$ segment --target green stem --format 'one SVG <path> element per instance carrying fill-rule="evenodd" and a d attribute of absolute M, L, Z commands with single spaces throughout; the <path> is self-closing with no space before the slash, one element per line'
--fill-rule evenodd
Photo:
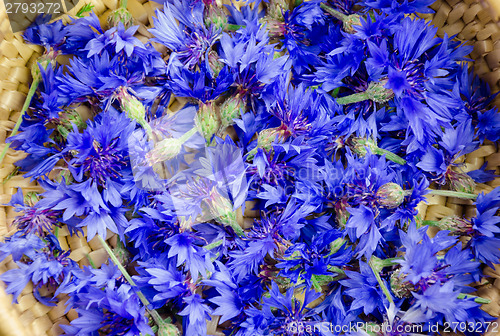
<path fill-rule="evenodd" d="M 19 128 L 22 122 L 23 117 L 30 105 L 32 99 L 36 91 L 41 79 L 41 76 L 34 77 L 27 96 L 21 111 L 21 113 L 9 137 L 16 135 Z M 6 143 L 5 146 L 0 155 L 0 166 L 10 146 L 10 143 Z"/>
<path fill-rule="evenodd" d="M 181 143 L 185 143 L 188 140 L 197 132 L 197 128 L 195 127 L 194 127 L 180 137 L 179 140 Z"/>
<path fill-rule="evenodd" d="M 161 317 L 156 310 L 149 308 L 150 303 L 141 291 L 139 290 L 134 281 L 127 271 L 117 258 L 105 240 L 99 235 L 97 236 L 101 243 L 113 262 L 118 268 L 124 277 L 129 283 L 133 287 L 136 289 L 136 293 L 143 304 L 157 325 L 159 326 L 163 325 L 163 321 Z"/>
<path fill-rule="evenodd" d="M 345 22 L 348 20 L 348 16 L 330 7 L 324 3 L 322 3 L 321 2 L 320 7 L 333 16 L 339 20 L 343 22 Z"/>
<path fill-rule="evenodd" d="M 119 4 L 119 8 L 123 8 L 126 9 L 128 4 L 128 0 L 120 0 Z"/>
<path fill-rule="evenodd" d="M 435 195 L 449 197 L 453 197 L 467 199 L 476 200 L 478 195 L 469 193 L 455 191 L 447 190 L 442 190 L 426 189 L 429 191 L 428 195 Z"/>
<path fill-rule="evenodd" d="M 491 303 L 491 300 L 484 298 L 472 295 L 460 293 L 457 298 L 460 299 L 466 299 L 473 298 L 476 303 L 484 304 L 488 304 Z"/>
<path fill-rule="evenodd" d="M 403 259 L 402 257 L 397 257 L 384 259 L 380 259 L 375 257 L 376 258 L 373 262 L 377 262 L 379 267 L 383 268 L 385 267 L 389 267 L 400 264 L 401 263 L 397 262 Z"/>
<path fill-rule="evenodd" d="M 380 269 L 376 259 L 381 260 L 379 258 L 372 256 L 369 261 L 369 264 L 379 284 L 389 303 L 394 304 L 394 302 L 390 293 L 387 287 L 383 281 L 380 275 L 380 273 L 381 269 Z"/>
<path fill-rule="evenodd" d="M 340 249 L 346 242 L 346 240 L 342 238 L 339 238 L 334 241 L 330 243 L 330 251 L 329 255 L 332 255 L 340 250 Z"/>
<path fill-rule="evenodd" d="M 223 244 L 223 240 L 221 240 L 223 239 L 219 240 L 204 246 L 205 249 L 210 250 L 219 246 Z"/>
<path fill-rule="evenodd" d="M 396 154 L 393 153 L 387 150 L 378 147 L 374 149 L 374 154 L 381 155 L 385 155 L 385 157 L 386 159 L 396 163 L 402 165 L 406 164 L 407 161 Z"/>
<path fill-rule="evenodd" d="M 345 275 L 345 271 L 338 267 L 333 266 L 329 266 L 328 269 L 328 270 L 332 272 L 337 273 L 340 275 Z"/>
<path fill-rule="evenodd" d="M 95 264 L 91 258 L 89 254 L 85 254 L 86 257 L 90 265 L 93 269 L 97 269 L 97 268 Z"/>
<path fill-rule="evenodd" d="M 226 29 L 233 31 L 236 31 L 240 29 L 241 28 L 246 27 L 243 25 L 227 24 Z"/>
<path fill-rule="evenodd" d="M 367 92 L 362 92 L 358 93 L 355 93 L 351 95 L 343 97 L 336 98 L 336 102 L 340 105 L 345 105 L 353 103 L 362 102 L 360 101 L 370 100 L 370 97 Z"/>

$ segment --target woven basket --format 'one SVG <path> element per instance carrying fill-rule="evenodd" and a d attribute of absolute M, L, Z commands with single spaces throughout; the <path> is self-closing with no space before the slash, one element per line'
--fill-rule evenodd
<path fill-rule="evenodd" d="M 476 0 L 438 0 L 432 6 L 436 13 L 420 15 L 438 27 L 438 35 L 457 35 L 457 38 L 475 47 L 470 56 L 474 61 L 473 65 L 477 74 L 489 84 L 494 92 L 500 91 L 500 26 L 497 21 L 500 10 L 500 0 L 491 0 L 487 2 Z M 31 81 L 29 68 L 42 51 L 40 47 L 25 44 L 20 33 L 13 34 L 6 15 L 3 0 L 0 1 L 0 76 L 3 80 L 0 84 L 0 151 L 5 145 L 5 139 L 17 120 Z M 0 335 L 32 336 L 59 335 L 62 331 L 58 324 L 67 324 L 77 316 L 76 312 L 64 313 L 64 298 L 56 307 L 47 307 L 38 302 L 32 294 L 32 288 L 28 285 L 18 299 L 19 303 L 13 305 L 11 296 L 6 294 L 0 284 Z M 470 216 L 474 214 L 475 208 L 470 201 L 438 196 L 428 197 L 428 204 L 421 203 L 418 208 L 421 218 L 428 220 L 437 220 L 453 214 Z M 42 190 L 35 184 L 17 174 L 13 163 L 24 157 L 23 153 L 9 150 L 0 169 L 0 204 L 8 203 L 16 187 L 22 187 L 25 192 Z M 59 238 L 62 248 L 72 250 L 71 257 L 81 265 L 88 265 L 87 253 L 98 266 L 107 260 L 107 255 L 96 238 L 87 243 L 85 237 L 70 237 L 68 230 L 59 230 Z M 478 169 L 487 161 L 487 169 L 496 169 L 496 174 L 500 173 L 500 153 L 497 144 L 489 143 L 462 159 L 465 163 L 465 171 Z M 155 8 L 162 7 L 156 3 L 143 0 L 128 0 L 128 8 L 140 26 L 137 37 L 143 42 L 152 36 L 146 29 L 152 25 L 152 17 Z M 491 299 L 491 303 L 483 306 L 484 310 L 496 317 L 500 317 L 500 267 L 496 271 L 488 268 L 484 274 L 495 280 L 481 288 L 476 294 Z M 91 3 L 97 16 L 104 22 L 111 11 L 117 7 L 117 0 L 83 0 L 68 13 L 73 16 L 84 4 Z M 10 206 L 0 206 L 0 240 L 14 232 L 15 228 L 9 226 L 16 214 Z M 478 185 L 475 192 L 487 192 L 500 185 L 500 177 L 494 181 Z M 17 266 L 8 258 L 0 264 L 0 273 Z M 184 104 L 183 100 L 172 100 L 170 109 L 175 111 Z M 115 243 L 113 235 L 109 235 L 108 240 L 111 245 Z M 500 108 L 500 94 L 496 102 Z M 162 46 L 154 45 L 162 51 Z M 61 62 L 68 60 L 60 57 Z M 70 20 L 66 15 L 63 20 Z"/>

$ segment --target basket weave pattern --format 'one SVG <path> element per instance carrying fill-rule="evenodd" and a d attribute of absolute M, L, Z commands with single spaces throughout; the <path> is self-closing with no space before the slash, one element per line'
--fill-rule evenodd
<path fill-rule="evenodd" d="M 421 15 L 439 28 L 438 35 L 442 37 L 445 33 L 473 45 L 474 49 L 470 56 L 474 61 L 474 71 L 489 84 L 494 92 L 500 91 L 500 26 L 495 19 L 494 8 L 500 12 L 500 0 L 493 8 L 477 0 L 438 0 L 432 6 L 436 13 Z M 25 44 L 20 33 L 12 34 L 2 0 L 0 0 L 0 76 L 2 80 L 0 84 L 0 151 L 5 145 L 5 140 L 17 120 L 31 82 L 30 67 L 42 51 L 41 47 Z M 11 296 L 7 296 L 0 284 L 0 335 L 34 336 L 59 335 L 62 331 L 58 324 L 67 324 L 78 315 L 73 311 L 65 314 L 64 300 L 54 307 L 44 306 L 33 297 L 31 286 L 27 286 L 19 298 L 19 304 L 11 305 Z M 24 157 L 23 153 L 9 150 L 0 169 L 0 205 L 9 202 L 17 187 L 22 187 L 25 192 L 42 190 L 35 183 L 16 174 L 14 163 Z M 473 216 L 475 209 L 471 201 L 435 196 L 430 196 L 427 204 L 420 204 L 418 210 L 422 219 L 435 220 L 455 214 L 459 216 Z M 81 265 L 88 265 L 87 253 L 97 266 L 107 260 L 107 255 L 96 238 L 87 243 L 85 237 L 70 237 L 68 230 L 59 230 L 59 238 L 62 248 L 72 250 L 71 257 Z M 487 169 L 494 169 L 500 174 L 500 154 L 497 144 L 489 143 L 462 159 L 465 164 L 463 170 L 468 171 L 478 169 L 487 161 Z M 152 25 L 153 10 L 161 5 L 144 0 L 128 0 L 128 8 L 140 26 L 137 37 L 144 42 L 152 36 L 146 29 Z M 491 303 L 484 306 L 484 310 L 496 317 L 500 316 L 500 268 L 496 270 L 487 269 L 485 275 L 493 278 L 493 283 L 482 286 L 477 294 L 490 299 Z M 117 0 L 83 0 L 68 13 L 74 15 L 86 2 L 94 5 L 93 10 L 104 24 L 111 11 L 117 7 Z M 16 228 L 9 226 L 16 214 L 10 206 L 0 206 L 0 241 L 6 236 L 11 235 Z M 478 185 L 475 192 L 487 192 L 500 185 L 500 177 L 494 181 Z M 0 273 L 17 266 L 8 258 L 0 264 Z M 176 110 L 184 104 L 183 100 L 178 99 L 171 102 L 170 110 Z M 110 235 L 108 239 L 110 244 L 114 246 L 114 238 Z M 60 57 L 59 62 L 66 63 L 68 58 Z M 495 102 L 500 108 L 500 95 Z M 155 45 L 162 53 L 164 47 Z M 68 21 L 68 15 L 63 20 Z"/>

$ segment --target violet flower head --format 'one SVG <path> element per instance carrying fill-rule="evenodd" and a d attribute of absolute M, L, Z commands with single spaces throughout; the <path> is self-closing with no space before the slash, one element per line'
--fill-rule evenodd
<path fill-rule="evenodd" d="M 29 27 L 24 32 L 23 36 L 26 41 L 30 43 L 44 46 L 46 48 L 47 52 L 52 51 L 58 52 L 61 49 L 68 32 L 67 26 L 64 26 L 62 21 L 58 20 L 51 23 L 47 22 L 51 19 L 49 14 L 46 21 L 44 17 L 42 20 L 42 23 L 36 21 Z"/>

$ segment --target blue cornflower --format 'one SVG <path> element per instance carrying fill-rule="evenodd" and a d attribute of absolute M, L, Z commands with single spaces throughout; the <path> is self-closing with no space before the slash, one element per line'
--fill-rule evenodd
<path fill-rule="evenodd" d="M 16 211 L 22 213 L 14 219 L 13 224 L 17 226 L 18 230 L 25 234 L 31 233 L 35 233 L 42 238 L 47 233 L 53 232 L 52 231 L 53 226 L 60 226 L 59 219 L 61 212 L 47 208 L 43 208 L 36 204 L 25 204 L 21 188 L 18 188 L 17 193 L 13 195 L 9 205 L 14 206 Z"/>
<path fill-rule="evenodd" d="M 214 287 L 219 295 L 208 299 L 218 307 L 213 312 L 212 314 L 222 316 L 219 323 L 221 324 L 229 320 L 234 320 L 237 316 L 241 314 L 244 308 L 243 289 L 236 282 L 228 268 L 218 260 L 216 263 L 218 270 L 212 274 L 211 278 L 202 282 L 206 285 Z"/>
<path fill-rule="evenodd" d="M 145 315 L 145 308 L 140 302 L 139 298 L 132 288 L 127 284 L 122 284 L 114 288 L 106 288 L 103 290 L 92 290 L 88 293 L 83 292 L 79 294 L 82 299 L 75 309 L 80 316 L 72 321 L 70 326 L 61 326 L 67 335 L 98 334 L 103 334 L 116 336 L 123 335 L 130 336 L 142 334 L 153 334 L 153 332 L 148 324 L 148 320 Z"/>
<path fill-rule="evenodd" d="M 484 262 L 492 267 L 500 261 L 500 229 L 498 225 L 500 222 L 500 217 L 495 215 L 500 207 L 500 187 L 497 187 L 488 194 L 480 193 L 476 201 L 477 215 L 473 218 L 471 220 L 472 227 L 465 231 L 467 235 L 472 235 L 470 242 L 471 248 L 476 258 Z"/>
<path fill-rule="evenodd" d="M 461 66 L 457 74 L 456 79 L 458 82 L 461 96 L 465 102 L 464 111 L 455 117 L 460 122 L 467 120 L 471 120 L 476 135 L 482 143 L 486 139 L 494 142 L 500 140 L 500 114 L 496 108 L 490 106 L 496 95 L 491 93 L 488 85 L 478 77 L 470 70 L 465 66 Z"/>
<path fill-rule="evenodd" d="M 287 56 L 275 58 L 276 51 L 271 45 L 267 44 L 267 40 L 258 41 L 256 36 L 252 34 L 248 37 L 238 39 L 232 38 L 227 34 L 223 34 L 220 40 L 221 46 L 221 62 L 229 66 L 234 79 L 235 94 L 239 94 L 245 101 L 252 102 L 256 99 L 260 98 L 263 93 L 265 86 L 274 82 L 287 73 L 290 67 Z M 261 28 L 259 32 L 265 29 Z"/>
<path fill-rule="evenodd" d="M 133 278 L 151 299 L 155 308 L 163 307 L 167 301 L 174 303 L 175 306 L 180 307 L 184 306 L 183 299 L 184 297 L 192 295 L 192 290 L 195 290 L 195 285 L 185 273 L 177 269 L 176 264 L 174 259 L 166 260 L 162 256 L 158 259 L 151 259 L 146 262 L 139 262 L 139 266 L 137 269 L 139 275 Z"/>
<path fill-rule="evenodd" d="M 204 22 L 199 6 L 192 8 L 187 8 L 186 4 L 180 1 L 176 1 L 172 3 L 165 3 L 163 12 L 158 10 L 156 12 L 156 18 L 153 18 L 155 28 L 150 29 L 151 33 L 156 37 L 152 41 L 158 42 L 168 47 L 173 52 L 170 57 L 174 57 L 179 60 L 187 69 L 192 70 L 204 61 L 207 68 L 209 67 L 208 60 L 208 54 L 214 44 L 220 36 L 220 32 L 217 31 L 214 26 L 206 29 Z"/>
<path fill-rule="evenodd" d="M 240 325 L 240 330 L 235 334 L 239 336 L 264 335 L 306 335 L 303 331 L 297 332 L 297 326 L 300 325 L 305 328 L 305 326 L 313 327 L 315 323 L 318 323 L 319 317 L 314 310 L 308 307 L 309 304 L 319 298 L 322 294 L 309 289 L 304 289 L 302 299 L 298 299 L 295 295 L 295 288 L 289 288 L 283 296 L 276 282 L 272 282 L 269 292 L 270 296 L 263 299 L 262 308 L 258 309 L 253 307 L 245 310 L 245 314 L 248 316 L 247 320 Z M 320 332 L 313 334 L 318 336 Z"/>
<path fill-rule="evenodd" d="M 380 288 L 373 272 L 369 265 L 361 261 L 359 263 L 360 268 L 359 272 L 351 271 L 344 271 L 349 279 L 339 281 L 343 286 L 347 288 L 346 293 L 348 295 L 353 299 L 350 309 L 352 311 L 361 311 L 365 314 L 369 314 L 375 312 L 383 313 L 388 305 L 387 299 Z"/>
<path fill-rule="evenodd" d="M 335 230 L 331 230 L 314 236 L 310 244 L 296 243 L 287 250 L 284 255 L 284 260 L 274 266 L 281 268 L 280 274 L 290 279 L 292 282 L 296 283 L 303 278 L 308 286 L 312 286 L 312 277 L 316 275 L 335 275 L 329 270 L 329 266 L 333 266 L 342 267 L 351 261 L 353 253 L 345 244 L 335 253 L 331 253 L 330 247 L 330 243 L 341 236 L 341 233 Z"/>
<path fill-rule="evenodd" d="M 480 309 L 480 304 L 476 303 L 473 299 L 457 299 L 459 291 L 453 291 L 453 282 L 448 282 L 442 285 L 439 281 L 428 288 L 422 294 L 412 293 L 416 299 L 414 307 L 420 309 L 426 316 L 430 323 L 441 323 L 443 317 L 448 323 L 467 322 L 474 322 L 478 321 L 483 323 L 491 318 L 488 314 Z"/>
<path fill-rule="evenodd" d="M 99 19 L 93 11 L 89 15 L 78 19 L 70 18 L 72 21 L 67 26 L 68 33 L 65 42 L 62 46 L 67 54 L 74 54 L 83 58 L 87 53 L 84 49 L 87 44 L 93 39 L 98 37 L 104 33 L 100 23 Z"/>
<path fill-rule="evenodd" d="M 120 194 L 121 184 L 120 177 L 130 173 L 130 168 L 127 162 L 129 137 L 136 127 L 135 122 L 131 121 L 126 115 L 115 110 L 111 110 L 96 116 L 93 121 L 87 121 L 87 126 L 81 134 L 77 129 L 67 135 L 67 145 L 64 152 L 69 158 L 68 166 L 72 173 L 76 181 L 81 182 L 85 179 L 89 178 L 99 184 L 106 187 L 106 198 L 115 206 L 122 205 Z"/>
<path fill-rule="evenodd" d="M 34 259 L 36 255 L 36 251 L 41 249 L 46 246 L 43 240 L 35 234 L 31 233 L 24 234 L 20 231 L 16 231 L 11 237 L 6 237 L 5 242 L 0 242 L 0 261 L 3 261 L 6 257 L 10 255 L 15 262 L 19 261 L 25 254 L 29 259 Z"/>
<path fill-rule="evenodd" d="M 204 302 L 200 295 L 196 294 L 192 295 L 184 298 L 183 300 L 186 304 L 185 308 L 178 314 L 187 318 L 183 319 L 184 335 L 205 335 L 207 331 L 206 330 L 207 325 L 205 320 L 211 320 L 210 314 L 212 311 Z"/>
<path fill-rule="evenodd" d="M 133 26 L 127 29 L 126 30 L 122 22 L 119 22 L 118 27 L 113 27 L 106 31 L 101 35 L 89 41 L 84 50 L 88 51 L 87 57 L 90 57 L 96 54 L 101 54 L 105 49 L 111 54 L 115 53 L 118 54 L 123 51 L 127 57 L 131 57 L 133 53 L 143 53 L 147 51 L 141 41 L 133 36 L 139 27 L 140 26 Z"/>
<path fill-rule="evenodd" d="M 201 240 L 193 234 L 189 232 L 184 232 L 175 235 L 165 240 L 166 244 L 170 246 L 168 253 L 168 257 L 171 258 L 175 256 L 177 260 L 176 266 L 178 267 L 185 264 L 185 269 L 190 271 L 190 274 L 194 281 L 196 281 L 199 275 L 204 276 L 209 272 L 213 272 L 214 270 L 212 262 L 210 260 L 210 252 L 195 244 L 196 242 Z"/>
<path fill-rule="evenodd" d="M 175 212 L 175 208 L 169 195 L 160 193 L 157 195 L 148 199 L 148 206 L 139 208 L 135 217 L 130 222 L 126 232 L 128 239 L 135 247 L 139 256 L 143 259 L 146 260 L 158 254 L 165 254 L 168 250 L 169 246 L 165 241 L 179 232 L 180 226 Z"/>
<path fill-rule="evenodd" d="M 371 8 L 380 10 L 386 13 L 397 14 L 403 13 L 407 14 L 420 13 L 432 13 L 433 11 L 429 6 L 434 2 L 431 0 L 364 0 L 360 2 L 365 6 Z"/>
<path fill-rule="evenodd" d="M 0 276 L 0 280 L 4 281 L 7 285 L 6 292 L 13 295 L 14 302 L 17 302 L 18 297 L 29 281 L 33 281 L 33 293 L 37 299 L 47 305 L 53 305 L 52 303 L 60 292 L 64 291 L 65 286 L 71 277 L 73 272 L 78 266 L 73 260 L 69 258 L 70 251 L 66 251 L 62 250 L 56 237 L 52 235 L 47 235 L 42 241 L 42 238 L 36 238 L 40 241 L 35 242 L 33 236 L 29 235 L 24 238 L 31 248 L 36 248 L 38 249 L 29 251 L 23 247 L 19 248 L 18 240 L 11 241 L 2 246 L 10 249 L 10 245 L 16 242 L 13 252 L 19 255 L 22 253 L 24 257 L 15 262 L 21 268 L 8 270 Z M 43 297 L 39 290 L 44 286 L 55 290 L 52 297 Z"/>
<path fill-rule="evenodd" d="M 87 227 L 87 232 L 88 240 L 92 239 L 96 233 L 106 238 L 106 228 L 115 233 L 119 233 L 122 237 L 125 229 L 128 225 L 128 221 L 125 216 L 126 209 L 119 206 L 114 206 L 105 201 L 103 196 L 100 192 L 97 183 L 89 179 L 81 183 L 74 183 L 68 186 L 63 179 L 62 183 L 45 183 L 44 186 L 47 191 L 42 194 L 45 197 L 39 202 L 41 207 L 50 207 L 55 210 L 63 210 L 62 217 L 63 221 L 74 220 L 78 221 L 77 227 Z M 78 217 L 85 216 L 81 221 Z"/>
<path fill-rule="evenodd" d="M 53 23 L 47 23 L 49 20 L 42 19 L 43 23 L 39 24 L 36 22 L 25 30 L 23 36 L 26 41 L 30 43 L 44 46 L 48 52 L 52 51 L 57 53 L 63 48 L 63 44 L 68 33 L 68 29 L 67 26 L 64 26 L 61 20 L 54 21 Z"/>
<path fill-rule="evenodd" d="M 473 141 L 474 135 L 474 130 L 469 120 L 452 127 L 445 129 L 441 136 L 441 141 L 438 142 L 439 147 L 437 148 L 429 146 L 426 153 L 421 157 L 420 162 L 416 164 L 416 166 L 427 172 L 432 173 L 434 179 L 441 179 L 445 175 L 451 178 L 450 174 L 452 174 L 450 167 L 458 156 L 469 154 L 478 148 L 478 142 Z"/>
<path fill-rule="evenodd" d="M 316 91 L 308 90 L 300 83 L 296 88 L 291 84 L 285 82 L 285 78 L 283 77 L 274 83 L 272 87 L 273 95 L 271 100 L 267 102 L 269 112 L 281 121 L 281 125 L 277 128 L 281 137 L 285 139 L 290 136 L 294 137 L 303 136 L 311 142 L 309 139 L 320 139 L 321 135 L 325 136 L 331 132 L 332 123 L 331 119 L 322 105 L 323 101 L 321 96 Z M 287 90 L 282 89 L 288 86 Z"/>
<path fill-rule="evenodd" d="M 433 143 L 431 139 L 434 135 L 441 133 L 441 126 L 446 128 L 453 119 L 453 113 L 461 107 L 461 101 L 456 91 L 449 91 L 453 85 L 450 74 L 456 67 L 455 61 L 463 58 L 470 49 L 463 47 L 458 47 L 445 36 L 442 40 L 435 37 L 436 30 L 422 20 L 406 18 L 400 21 L 399 28 L 394 27 L 393 47 L 390 48 L 399 52 L 390 54 L 386 40 L 378 43 L 367 41 L 371 56 L 367 61 L 369 65 L 368 72 L 374 74 L 376 78 L 381 79 L 386 78 L 385 87 L 392 90 L 395 96 L 394 101 L 397 111 L 397 115 L 407 120 L 407 128 L 412 131 L 413 137 L 407 135 L 408 152 L 414 151 L 415 141 L 422 146 Z"/>

